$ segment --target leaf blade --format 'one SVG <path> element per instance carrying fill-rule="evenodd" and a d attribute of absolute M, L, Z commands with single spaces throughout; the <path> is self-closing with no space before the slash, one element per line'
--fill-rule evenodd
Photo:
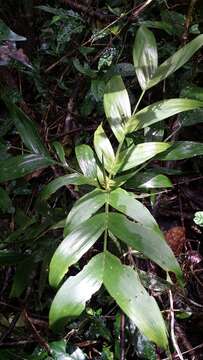
<path fill-rule="evenodd" d="M 104 162 L 104 166 L 106 170 L 110 173 L 111 173 L 115 160 L 115 156 L 114 151 L 111 144 L 104 131 L 102 125 L 98 125 L 100 126 L 96 129 L 94 136 L 94 147 L 97 155 L 102 165 Z"/>
<path fill-rule="evenodd" d="M 141 283 L 137 272 L 128 266 L 122 265 L 116 257 L 107 252 L 105 256 L 104 284 L 110 294 L 116 301 L 121 308 L 137 326 L 141 332 L 160 347 L 166 349 L 168 345 L 167 332 L 164 321 L 158 306 L 154 298 L 149 295 Z"/>
<path fill-rule="evenodd" d="M 50 264 L 49 281 L 51 286 L 56 287 L 59 283 L 67 271 L 69 267 L 78 261 L 91 247 L 97 240 L 103 232 L 105 228 L 105 214 L 98 214 L 84 222 L 74 230 L 64 239 L 55 252 L 53 256 Z"/>
<path fill-rule="evenodd" d="M 144 26 L 140 26 L 137 32 L 134 44 L 133 51 L 133 59 L 137 77 L 142 90 L 145 90 L 149 81 L 152 77 L 157 69 L 158 63 L 158 56 L 157 49 L 156 40 L 153 33 Z"/>
<path fill-rule="evenodd" d="M 96 161 L 93 150 L 92 149 L 89 145 L 83 144 L 84 145 L 80 145 L 76 146 L 75 151 L 77 160 L 82 171 L 85 176 L 90 177 L 96 179 L 97 177 L 97 168 Z"/>

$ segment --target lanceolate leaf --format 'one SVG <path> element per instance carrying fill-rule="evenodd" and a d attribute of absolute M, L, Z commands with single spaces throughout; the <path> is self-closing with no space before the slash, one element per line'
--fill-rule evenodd
<path fill-rule="evenodd" d="M 43 155 L 46 157 L 49 157 L 49 153 L 45 146 L 44 145 L 41 139 L 37 128 L 34 122 L 19 108 L 14 104 L 11 104 L 11 103 L 4 100 L 8 108 L 10 116 L 14 122 L 15 125 L 20 135 L 23 142 L 32 153 Z"/>
<path fill-rule="evenodd" d="M 128 220 L 125 216 L 117 213 L 109 213 L 109 230 L 117 237 L 124 242 L 129 246 L 138 251 L 142 253 L 147 257 L 152 260 L 156 263 L 166 271 L 171 271 L 175 273 L 181 284 L 182 278 L 182 273 L 178 263 L 171 249 L 167 244 L 162 235 L 155 231 L 140 224 L 137 224 L 133 222 Z"/>
<path fill-rule="evenodd" d="M 105 227 L 105 214 L 98 214 L 84 222 L 69 234 L 62 242 L 57 249 L 51 261 L 50 266 L 49 280 L 51 285 L 56 287 L 59 283 L 67 271 L 70 266 L 78 261 L 91 247 L 97 240 L 103 232 Z"/>
<path fill-rule="evenodd" d="M 109 122 L 111 128 L 115 136 L 119 142 L 123 140 L 124 136 L 125 136 L 124 127 L 126 121 L 131 115 L 131 108 L 128 94 L 122 79 L 120 76 L 114 76 L 107 84 L 104 96 L 104 108 L 106 116 Z"/>
<path fill-rule="evenodd" d="M 90 177 L 96 180 L 97 178 L 97 166 L 96 161 L 93 150 L 92 151 L 91 147 L 85 144 L 81 145 L 76 146 L 75 151 L 77 160 L 82 171 L 85 176 Z"/>
<path fill-rule="evenodd" d="M 180 160 L 194 157 L 203 155 L 203 143 L 192 142 L 188 141 L 179 141 L 181 142 L 177 142 L 173 143 L 169 150 L 168 150 L 161 155 L 160 154 L 160 159 L 163 160 Z"/>
<path fill-rule="evenodd" d="M 95 185 L 95 184 L 94 180 L 80 174 L 76 173 L 73 173 L 71 174 L 59 177 L 50 182 L 49 184 L 44 187 L 40 195 L 40 198 L 43 199 L 47 199 L 60 188 L 63 186 L 70 185 L 70 184 L 77 185 L 85 185 L 83 184 Z"/>
<path fill-rule="evenodd" d="M 154 74 L 157 68 L 158 64 L 158 56 L 157 49 L 156 40 L 152 32 L 148 30 L 145 26 L 141 26 L 137 32 L 133 49 L 133 56 L 134 64 L 138 80 L 140 85 L 143 90 L 147 88 L 147 84 Z"/>
<path fill-rule="evenodd" d="M 160 101 L 146 107 L 130 118 L 128 125 L 128 132 L 132 132 L 149 126 L 160 121 L 165 119 L 169 117 L 185 111 L 193 110 L 194 109 L 203 107 L 203 102 L 201 101 L 190 99 L 185 99 L 179 98 L 181 99 L 172 99 Z"/>
<path fill-rule="evenodd" d="M 95 132 L 94 137 L 94 144 L 95 150 L 99 159 L 102 164 L 104 163 L 104 166 L 106 170 L 110 173 L 112 171 L 115 159 L 114 151 L 110 142 L 103 129 L 102 125 L 100 125 Z"/>
<path fill-rule="evenodd" d="M 19 178 L 24 176 L 35 171 L 36 170 L 44 168 L 51 165 L 55 164 L 55 161 L 50 158 L 44 157 L 43 155 L 37 154 L 31 154 L 29 155 L 21 155 L 14 157 L 10 157 L 9 159 L 3 160 L 0 161 L 0 182 L 3 182 Z"/>
<path fill-rule="evenodd" d="M 148 209 L 140 202 L 134 198 L 133 194 L 131 194 L 128 192 L 120 188 L 118 188 L 110 193 L 109 196 L 109 202 L 112 207 L 130 217 L 136 221 L 139 222 L 145 226 L 150 228 L 156 231 L 159 230 L 158 224 L 156 222 L 154 218 L 150 213 Z"/>
<path fill-rule="evenodd" d="M 64 323 L 67 318 L 77 316 L 84 310 L 86 301 L 88 301 L 94 293 L 98 291 L 102 284 L 103 280 L 104 254 L 99 254 L 92 258 L 86 266 L 76 276 L 68 278 L 61 287 L 57 293 L 52 303 L 49 316 L 50 325 L 55 328 Z"/>
<path fill-rule="evenodd" d="M 152 158 L 159 153 L 164 151 L 168 149 L 171 146 L 170 143 L 158 142 L 148 142 L 136 145 L 132 145 L 127 149 L 121 152 L 119 157 L 118 166 L 118 170 L 119 172 L 128 170 L 139 165 Z"/>
<path fill-rule="evenodd" d="M 67 219 L 64 231 L 65 236 L 77 226 L 80 224 L 84 221 L 88 219 L 95 213 L 105 204 L 106 198 L 106 194 L 105 192 L 98 189 L 96 189 L 91 192 L 85 195 L 77 201 L 76 202 L 69 213 Z"/>
<path fill-rule="evenodd" d="M 173 187 L 173 185 L 170 179 L 165 175 L 155 172 L 157 171 L 150 170 L 152 171 L 146 171 L 140 172 L 134 176 L 126 182 L 126 188 L 135 188 L 133 189 L 140 188 L 150 189 L 157 188 L 168 188 Z"/>
<path fill-rule="evenodd" d="M 148 89 L 162 81 L 181 67 L 192 57 L 194 53 L 202 47 L 203 43 L 203 34 L 201 34 L 194 39 L 183 47 L 170 57 L 158 67 L 152 79 L 148 82 L 147 89 Z"/>
<path fill-rule="evenodd" d="M 167 332 L 164 321 L 158 306 L 154 298 L 149 295 L 141 283 L 137 272 L 128 266 L 122 265 L 120 261 L 114 256 L 107 252 L 105 258 L 104 285 L 110 294 L 121 308 L 137 326 L 141 332 L 160 347 L 166 349 L 168 345 Z"/>

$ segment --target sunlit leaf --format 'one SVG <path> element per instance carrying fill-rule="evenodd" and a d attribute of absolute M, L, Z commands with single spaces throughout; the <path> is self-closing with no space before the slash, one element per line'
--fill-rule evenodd
<path fill-rule="evenodd" d="M 141 283 L 137 272 L 128 266 L 122 265 L 118 258 L 107 252 L 105 256 L 104 284 L 110 294 L 115 300 L 120 307 L 138 327 L 140 331 L 152 341 L 156 343 L 158 346 L 166 349 L 168 344 L 166 327 L 162 316 L 158 306 L 154 298 L 149 295 Z"/>
<path fill-rule="evenodd" d="M 77 226 L 83 222 L 84 221 L 88 219 L 95 213 L 105 204 L 106 198 L 106 194 L 105 192 L 98 189 L 96 189 L 91 192 L 88 193 L 78 200 L 75 203 L 68 215 L 65 226 L 64 233 L 65 236 Z"/>
<path fill-rule="evenodd" d="M 56 287 L 59 283 L 67 271 L 70 266 L 78 261 L 92 246 L 97 240 L 103 232 L 105 227 L 105 214 L 98 214 L 87 220 L 80 225 L 67 236 L 62 242 L 59 246 L 54 254 L 50 264 L 49 282 L 52 286 Z"/>
<path fill-rule="evenodd" d="M 8 158 L 10 159 L 2 160 L 0 162 L 0 170 L 1 168 L 0 177 L 0 182 L 3 182 L 19 178 L 24 176 L 35 171 L 55 164 L 55 161 L 49 158 L 47 158 L 42 155 L 35 154 L 31 154 L 29 155 L 21 155 L 13 157 Z"/>
<path fill-rule="evenodd" d="M 170 179 L 165 175 L 156 172 L 152 170 L 148 171 L 140 172 L 128 180 L 127 179 L 126 187 L 129 188 L 144 188 L 148 189 L 159 188 L 168 188 L 173 187 L 173 185 Z"/>
<path fill-rule="evenodd" d="M 151 228 L 156 231 L 159 230 L 158 224 L 156 222 L 154 218 L 149 211 L 142 203 L 135 199 L 135 197 L 130 193 L 124 190 L 124 189 L 119 188 L 109 193 L 109 202 L 112 207 L 128 216 L 138 222 L 139 222 L 147 227 Z"/>
<path fill-rule="evenodd" d="M 61 287 L 57 293 L 52 303 L 49 316 L 50 325 L 53 327 L 57 327 L 60 323 L 64 323 L 64 321 L 69 317 L 79 316 L 84 309 L 86 302 L 90 299 L 93 294 L 98 291 L 102 284 L 103 278 L 104 257 L 102 253 L 92 258 L 86 266 L 76 276 L 72 276 L 67 279 Z"/>
<path fill-rule="evenodd" d="M 107 84 L 104 96 L 104 107 L 105 113 L 111 128 L 115 136 L 119 142 L 123 139 L 125 134 L 124 129 L 125 123 L 127 119 L 131 116 L 131 108 L 128 94 L 122 79 L 120 76 L 114 76 Z"/>
<path fill-rule="evenodd" d="M 143 143 L 136 145 L 132 144 L 134 145 L 128 146 L 130 147 L 125 150 L 121 151 L 119 158 L 118 165 L 118 170 L 119 172 L 128 170 L 139 165 L 152 158 L 159 153 L 164 151 L 170 147 L 170 143 L 158 142 L 145 142 L 147 143 Z"/>
<path fill-rule="evenodd" d="M 171 271 L 175 273 L 181 285 L 182 277 L 182 273 L 179 265 L 171 249 L 165 241 L 163 236 L 157 232 L 151 229 L 140 224 L 135 223 L 129 220 L 123 215 L 116 213 L 109 213 L 109 230 L 117 237 L 124 242 L 129 246 L 138 251 L 142 253 L 147 257 L 152 260 L 156 263 L 166 271 Z"/>
<path fill-rule="evenodd" d="M 148 89 L 162 81 L 181 67 L 193 56 L 195 52 L 201 48 L 203 44 L 203 34 L 201 34 L 187 44 L 176 52 L 159 66 L 152 79 L 148 82 L 147 89 Z"/>
<path fill-rule="evenodd" d="M 194 157 L 203 155 L 203 143 L 194 142 L 186 141 L 180 141 L 178 142 L 172 143 L 172 145 L 167 151 L 162 154 L 164 155 L 159 155 L 160 160 L 180 160 Z"/>
<path fill-rule="evenodd" d="M 93 151 L 89 145 L 83 144 L 84 145 L 80 145 L 76 146 L 75 151 L 77 160 L 82 171 L 85 176 L 95 179 L 97 178 L 97 168 L 95 156 Z"/>
<path fill-rule="evenodd" d="M 147 88 L 147 84 L 154 74 L 157 68 L 158 64 L 158 57 L 156 41 L 154 34 L 150 31 L 144 26 L 140 26 L 137 32 L 133 49 L 133 59 L 137 77 L 140 85 L 143 90 Z"/>
<path fill-rule="evenodd" d="M 57 178 L 52 181 L 47 185 L 45 185 L 40 194 L 40 198 L 43 199 L 47 199 L 60 188 L 71 184 L 76 185 L 82 185 L 87 184 L 91 185 L 95 184 L 94 181 L 95 180 L 90 179 L 87 177 L 77 173 L 73 173 L 71 174 L 65 175 Z"/>
<path fill-rule="evenodd" d="M 95 150 L 99 159 L 102 164 L 104 163 L 104 166 L 106 170 L 110 173 L 112 172 L 115 159 L 114 151 L 110 142 L 103 129 L 102 125 L 100 125 L 95 132 L 94 137 L 94 144 Z"/>
<path fill-rule="evenodd" d="M 172 99 L 160 101 L 150 105 L 146 107 L 138 112 L 133 116 L 131 118 L 128 123 L 128 132 L 132 132 L 149 126 L 167 118 L 182 112 L 191 110 L 203 107 L 203 102 L 201 101 L 190 99 L 183 99 Z"/>

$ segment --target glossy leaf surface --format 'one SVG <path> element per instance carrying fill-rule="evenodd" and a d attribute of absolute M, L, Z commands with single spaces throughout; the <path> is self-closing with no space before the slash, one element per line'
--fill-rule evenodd
<path fill-rule="evenodd" d="M 103 269 L 104 263 L 103 254 L 99 254 L 92 258 L 86 266 L 76 276 L 72 276 L 67 279 L 61 287 L 57 293 L 52 303 L 49 316 L 51 326 L 55 327 L 59 324 L 64 322 L 68 317 L 72 317 L 80 315 L 83 310 L 84 310 L 86 301 L 88 301 L 94 293 L 98 291 L 102 284 L 103 278 Z"/>
<path fill-rule="evenodd" d="M 117 237 L 124 242 L 129 246 L 138 251 L 142 253 L 147 257 L 152 260 L 156 263 L 166 271 L 171 271 L 175 273 L 177 277 L 181 282 L 182 273 L 178 263 L 171 249 L 167 244 L 162 235 L 140 224 L 137 224 L 133 222 L 128 220 L 125 216 L 117 213 L 110 213 L 109 216 L 109 230 Z"/>
<path fill-rule="evenodd" d="M 119 259 L 107 252 L 105 256 L 105 261 L 104 284 L 109 293 L 115 300 L 120 307 L 136 325 L 143 334 L 160 347 L 167 348 L 168 343 L 167 336 L 167 332 L 164 321 L 158 306 L 154 298 L 149 295 L 141 283 L 137 272 L 128 266 L 122 265 Z"/>
<path fill-rule="evenodd" d="M 139 222 L 147 227 L 151 228 L 155 230 L 159 230 L 158 224 L 156 222 L 154 218 L 146 207 L 140 202 L 134 198 L 133 194 L 129 193 L 123 189 L 119 188 L 110 193 L 109 198 L 109 202 L 112 207 L 128 216 L 138 222 Z"/>
<path fill-rule="evenodd" d="M 165 175 L 157 173 L 153 171 L 147 171 L 143 172 L 140 172 L 133 177 L 127 181 L 126 186 L 128 188 L 144 188 L 148 189 L 159 188 L 168 188 L 173 187 L 173 185 L 170 179 Z"/>
<path fill-rule="evenodd" d="M 87 184 L 92 185 L 94 184 L 94 180 L 90 180 L 89 178 L 77 173 L 73 173 L 71 174 L 65 175 L 57 178 L 52 181 L 47 185 L 45 185 L 41 192 L 40 197 L 42 199 L 47 199 L 60 188 L 64 186 L 72 184 L 75 185 L 82 185 Z"/>
<path fill-rule="evenodd" d="M 122 79 L 120 76 L 114 76 L 107 84 L 104 96 L 104 107 L 105 113 L 111 128 L 115 136 L 119 142 L 124 138 L 125 134 L 124 130 L 124 126 L 126 121 L 131 115 L 131 108 L 128 94 Z"/>
<path fill-rule="evenodd" d="M 194 109 L 203 107 L 203 102 L 197 100 L 189 99 L 183 99 L 172 99 L 160 101 L 146 107 L 140 111 L 135 114 L 137 115 L 132 116 L 128 124 L 128 132 L 132 132 L 149 126 L 156 123 L 169 117 L 185 111 L 193 110 Z"/>
<path fill-rule="evenodd" d="M 203 143 L 194 142 L 186 141 L 179 141 L 181 142 L 176 142 L 172 144 L 171 148 L 162 155 L 160 155 L 160 159 L 163 160 L 180 160 L 194 157 L 203 155 Z"/>
<path fill-rule="evenodd" d="M 10 159 L 0 161 L 0 170 L 1 168 L 0 177 L 0 182 L 3 182 L 19 178 L 24 176 L 35 171 L 49 166 L 54 164 L 56 162 L 55 161 L 49 158 L 47 158 L 39 154 L 32 154 L 30 155 L 21 155 L 13 157 L 8 158 Z"/>
<path fill-rule="evenodd" d="M 152 79 L 148 82 L 147 89 L 148 89 L 157 84 L 161 81 L 165 79 L 181 67 L 193 56 L 196 51 L 200 49 L 203 45 L 203 34 L 201 34 L 187 44 L 176 52 L 159 66 Z"/>
<path fill-rule="evenodd" d="M 70 266 L 77 262 L 93 245 L 97 240 L 103 232 L 105 227 L 105 214 L 98 214 L 84 222 L 69 234 L 62 242 L 57 249 L 53 256 L 50 264 L 49 281 L 52 286 L 56 287 L 62 279 L 65 274 Z"/>
<path fill-rule="evenodd" d="M 119 172 L 128 170 L 141 164 L 152 158 L 159 153 L 164 151 L 168 149 L 171 146 L 170 143 L 158 142 L 145 142 L 147 143 L 143 143 L 136 145 L 132 145 L 127 149 L 121 152 L 120 155 L 118 165 Z"/>
<path fill-rule="evenodd" d="M 76 226 L 80 224 L 84 221 L 88 219 L 95 213 L 105 204 L 106 198 L 106 193 L 98 189 L 96 189 L 91 192 L 90 192 L 75 202 L 75 203 L 68 215 L 64 231 L 65 236 L 76 227 Z"/>
<path fill-rule="evenodd" d="M 75 151 L 77 160 L 79 164 L 80 168 L 85 176 L 95 179 L 97 178 L 97 167 L 96 160 L 94 154 L 94 153 L 91 147 L 85 144 L 81 145 L 76 146 Z"/>
<path fill-rule="evenodd" d="M 103 129 L 102 125 L 100 125 L 95 132 L 94 137 L 94 147 L 101 164 L 104 163 L 104 166 L 106 170 L 110 173 L 112 171 L 115 159 L 114 151 L 110 142 Z"/>
<path fill-rule="evenodd" d="M 147 88 L 147 84 L 154 74 L 157 68 L 158 64 L 158 56 L 157 49 L 156 40 L 152 32 L 148 30 L 145 26 L 140 26 L 137 32 L 133 49 L 133 59 L 137 77 L 140 85 L 143 90 Z"/>

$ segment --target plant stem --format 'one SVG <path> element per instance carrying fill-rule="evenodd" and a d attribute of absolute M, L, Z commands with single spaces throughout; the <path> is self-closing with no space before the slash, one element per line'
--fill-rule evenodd
<path fill-rule="evenodd" d="M 137 102 L 132 115 L 136 115 L 135 114 L 142 99 L 144 95 L 146 90 L 143 90 Z"/>
<path fill-rule="evenodd" d="M 109 192 L 107 192 L 107 199 L 105 205 L 105 213 L 106 217 L 105 221 L 105 225 L 104 240 L 104 245 L 103 250 L 106 251 L 107 249 L 108 232 L 108 222 L 109 206 Z"/>

